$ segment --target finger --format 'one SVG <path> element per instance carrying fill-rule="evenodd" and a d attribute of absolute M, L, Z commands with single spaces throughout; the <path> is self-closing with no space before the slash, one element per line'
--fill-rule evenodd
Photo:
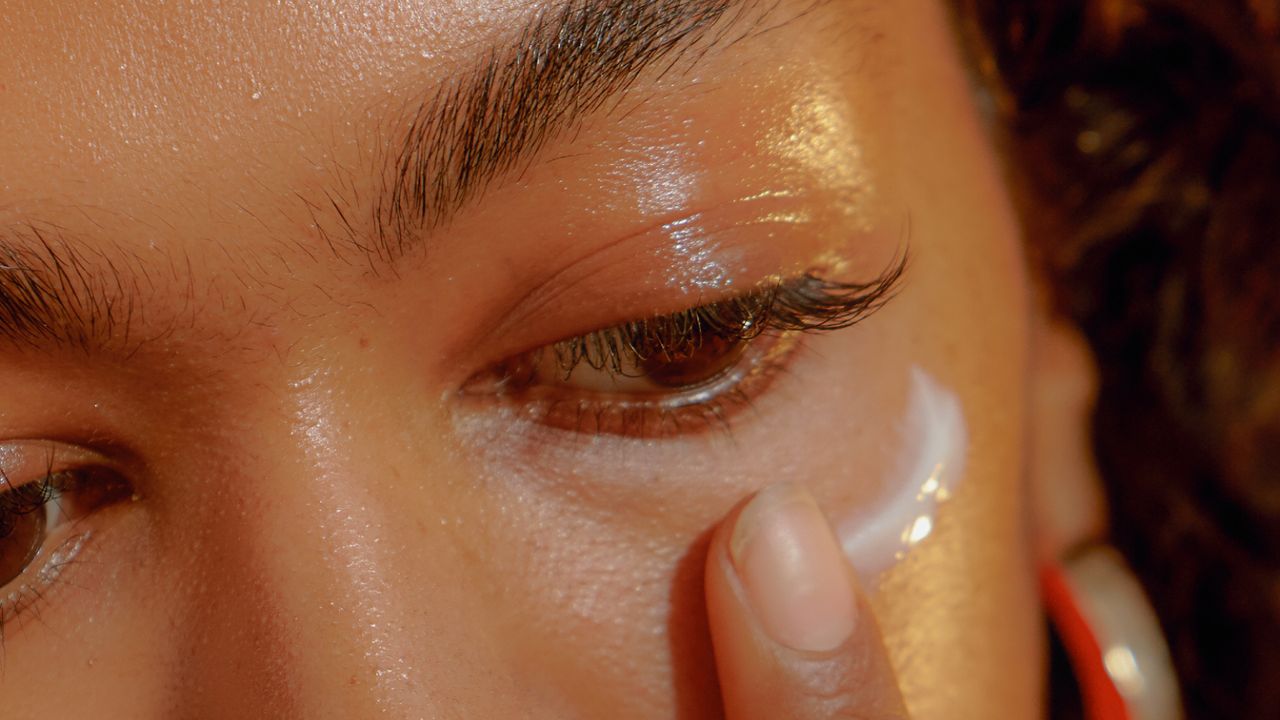
<path fill-rule="evenodd" d="M 714 535 L 707 560 L 706 591 L 711 632 L 728 720 L 904 720 L 908 715 L 872 613 L 823 513 L 805 488 L 787 482 L 763 490 L 723 522 Z"/>

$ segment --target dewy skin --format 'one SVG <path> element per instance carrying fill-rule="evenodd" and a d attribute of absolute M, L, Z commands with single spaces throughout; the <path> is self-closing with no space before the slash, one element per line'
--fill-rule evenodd
<path fill-rule="evenodd" d="M 874 585 L 879 575 L 906 556 L 911 549 L 926 539 L 933 531 L 938 507 L 950 497 L 962 476 L 967 443 L 967 433 L 962 412 L 956 396 L 919 367 L 911 367 L 906 411 L 901 428 L 903 443 L 899 461 L 887 479 L 881 499 L 874 505 L 839 523 L 837 532 L 846 554 L 864 582 Z"/>

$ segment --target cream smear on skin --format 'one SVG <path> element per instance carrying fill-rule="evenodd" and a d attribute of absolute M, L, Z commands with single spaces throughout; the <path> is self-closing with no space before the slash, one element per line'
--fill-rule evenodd
<path fill-rule="evenodd" d="M 934 530 L 938 508 L 951 497 L 963 474 L 968 432 L 957 396 L 919 367 L 912 367 L 909 374 L 909 389 L 905 415 L 901 424 L 902 448 L 897 462 L 886 479 L 882 496 L 875 504 L 839 522 L 836 530 L 845 553 L 864 582 L 874 585 L 881 574 L 906 557 L 910 550 L 926 540 Z"/>

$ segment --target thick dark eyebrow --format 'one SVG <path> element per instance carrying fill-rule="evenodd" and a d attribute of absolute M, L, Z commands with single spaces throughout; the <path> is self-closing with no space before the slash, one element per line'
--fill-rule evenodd
<path fill-rule="evenodd" d="M 564 5 L 537 13 L 511 43 L 491 48 L 471 71 L 460 73 L 437 88 L 416 110 L 387 165 L 384 191 L 374 210 L 378 252 L 385 261 L 403 254 L 409 242 L 424 231 L 440 226 L 494 181 L 530 162 L 550 141 L 571 130 L 587 115 L 617 106 L 619 98 L 648 70 L 660 75 L 697 60 L 718 45 L 727 45 L 767 26 L 780 0 L 570 0 Z"/>

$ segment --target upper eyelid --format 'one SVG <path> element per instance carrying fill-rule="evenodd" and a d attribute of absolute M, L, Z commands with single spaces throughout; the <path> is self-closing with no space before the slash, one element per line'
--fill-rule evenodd
<path fill-rule="evenodd" d="M 788 331 L 826 331 L 844 328 L 865 319 L 894 297 L 907 270 L 909 256 L 904 253 L 876 278 L 866 282 L 844 282 L 827 280 L 812 272 L 788 279 L 767 281 L 748 293 L 694 307 L 684 311 L 616 325 L 552 343 L 563 370 L 567 372 L 583 360 L 598 370 L 620 371 L 620 361 L 615 351 L 624 350 L 643 357 L 636 346 L 636 332 L 642 332 L 651 323 L 668 323 L 689 314 L 706 313 L 727 308 L 727 317 L 718 314 L 693 316 L 716 323 L 716 327 L 705 328 L 711 332 L 742 332 L 741 340 L 767 330 Z M 732 326 L 733 319 L 757 322 L 757 327 Z"/>
<path fill-rule="evenodd" d="M 0 491 L 18 487 L 76 466 L 105 464 L 109 461 L 100 454 L 79 446 L 42 439 L 13 439 L 0 442 Z"/>
<path fill-rule="evenodd" d="M 717 327 L 734 330 L 732 319 L 757 317 L 766 314 L 782 330 L 816 330 L 839 329 L 860 320 L 892 299 L 906 271 L 908 258 L 904 255 L 872 281 L 856 283 L 829 280 L 812 271 L 791 278 L 766 280 L 751 291 L 689 308 L 685 310 L 619 324 L 590 333 L 606 332 L 650 322 L 672 319 L 691 313 L 704 313 L 710 310 L 724 309 L 728 311 L 728 323 L 724 315 L 717 315 Z"/>

